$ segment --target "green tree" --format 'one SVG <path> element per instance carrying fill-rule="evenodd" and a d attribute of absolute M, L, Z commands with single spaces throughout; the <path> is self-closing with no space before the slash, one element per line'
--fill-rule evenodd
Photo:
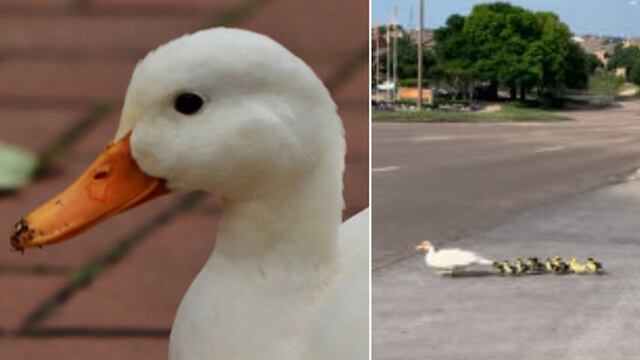
<path fill-rule="evenodd" d="M 634 46 L 625 47 L 621 44 L 618 44 L 615 48 L 614 52 L 608 66 L 609 69 L 622 68 L 626 68 L 626 80 L 630 81 L 636 84 L 640 85 L 640 47 Z"/>
<path fill-rule="evenodd" d="M 637 58 L 633 64 L 632 64 L 629 76 L 629 81 L 630 81 L 639 86 L 640 86 L 640 58 Z"/>
<path fill-rule="evenodd" d="M 595 54 L 591 53 L 587 54 L 587 61 L 589 72 L 589 74 L 594 74 L 598 68 L 604 68 L 604 64 L 603 63 Z"/>
<path fill-rule="evenodd" d="M 436 66 L 431 69 L 429 76 L 437 82 L 443 81 L 449 84 L 464 98 L 470 98 L 471 94 L 473 81 L 477 76 L 473 68 L 473 63 L 472 54 L 474 47 L 470 40 L 463 32 L 465 21 L 465 17 L 458 15 L 453 15 L 447 19 L 446 25 L 434 31 Z"/>
<path fill-rule="evenodd" d="M 570 29 L 555 14 L 548 12 L 535 13 L 523 8 L 502 2 L 476 5 L 469 16 L 454 15 L 449 18 L 444 26 L 435 31 L 435 50 L 437 63 L 431 72 L 432 76 L 441 78 L 457 89 L 459 93 L 467 94 L 469 86 L 481 89 L 485 97 L 496 98 L 499 86 L 509 88 L 512 98 L 516 98 L 519 90 L 521 99 L 534 88 L 540 97 L 557 97 L 566 87 L 575 88 L 585 88 L 594 63 L 577 44 L 572 42 Z"/>
<path fill-rule="evenodd" d="M 407 36 L 403 36 L 397 40 L 398 72 L 398 77 L 401 79 L 417 79 L 417 61 L 418 57 L 417 44 Z M 434 52 L 423 49 L 423 67 L 428 70 L 436 64 Z"/>
<path fill-rule="evenodd" d="M 595 69 L 591 70 L 593 65 L 590 61 L 590 57 L 585 52 L 580 45 L 570 42 L 569 44 L 567 58 L 566 60 L 568 64 L 565 68 L 565 83 L 568 88 L 575 89 L 585 89 L 588 87 L 589 75 L 592 74 Z"/>
<path fill-rule="evenodd" d="M 570 50 L 571 38 L 571 34 L 569 28 L 563 23 L 559 19 L 554 13 L 548 12 L 540 12 L 535 14 L 541 30 L 541 38 L 536 46 L 539 46 L 539 50 L 543 54 L 540 58 L 542 69 L 542 75 L 537 85 L 539 96 L 550 98 L 557 96 L 565 84 L 567 66 L 573 65 L 567 61 Z"/>
<path fill-rule="evenodd" d="M 491 4 L 484 4 L 476 6 L 465 22 L 464 33 L 470 43 L 474 44 L 472 52 L 475 73 L 480 74 L 483 80 L 498 83 L 511 89 L 511 97 L 515 99 L 518 86 L 530 81 L 532 74 L 531 70 L 522 60 L 529 43 L 539 37 L 540 33 L 536 19 L 533 13 L 523 8 L 500 2 Z"/>
<path fill-rule="evenodd" d="M 636 60 L 636 59 L 640 58 L 640 47 L 634 46 L 625 47 L 621 44 L 619 44 L 614 48 L 614 52 L 608 64 L 608 69 L 623 68 L 632 68 Z"/>

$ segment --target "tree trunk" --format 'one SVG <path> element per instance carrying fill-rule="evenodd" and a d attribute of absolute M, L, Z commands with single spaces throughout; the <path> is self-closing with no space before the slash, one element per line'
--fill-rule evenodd
<path fill-rule="evenodd" d="M 498 82 L 494 80 L 492 80 L 488 89 L 487 90 L 487 95 L 490 100 L 497 100 L 498 98 Z"/>

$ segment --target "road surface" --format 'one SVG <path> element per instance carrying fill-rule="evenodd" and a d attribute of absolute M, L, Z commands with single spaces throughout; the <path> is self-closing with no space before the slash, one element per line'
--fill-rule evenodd
<path fill-rule="evenodd" d="M 467 124 L 396 124 L 376 123 L 373 127 L 373 250 L 374 254 L 373 291 L 373 353 L 375 359 L 566 359 L 628 359 L 640 353 L 640 343 L 634 339 L 640 331 L 640 264 L 636 261 L 640 253 L 640 181 L 628 180 L 640 165 L 640 102 L 627 102 L 606 110 L 567 113 L 576 121 L 557 123 Z M 468 248 L 497 259 L 525 256 L 597 256 L 610 271 L 605 276 L 531 276 L 512 278 L 489 276 L 455 278 L 441 278 L 425 269 L 422 257 L 415 254 L 414 245 L 425 237 L 440 245 Z"/>

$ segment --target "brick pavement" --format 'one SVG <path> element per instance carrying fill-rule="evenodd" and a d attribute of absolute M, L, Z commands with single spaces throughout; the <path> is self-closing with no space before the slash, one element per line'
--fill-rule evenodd
<path fill-rule="evenodd" d="M 182 34 L 215 25 L 236 26 L 268 34 L 285 45 L 310 64 L 329 86 L 337 103 L 346 128 L 348 149 L 345 178 L 346 218 L 368 205 L 368 68 L 367 43 L 368 1 L 246 0 L 52 0 L 8 0 L 0 3 L 0 139 L 45 154 L 57 153 L 41 177 L 25 190 L 0 197 L 0 227 L 9 230 L 16 218 L 64 187 L 89 163 L 114 133 L 124 92 L 135 63 L 150 49 Z M 168 331 L 182 295 L 212 249 L 219 205 L 214 197 L 200 194 L 186 195 L 168 196 L 115 218 L 72 241 L 22 255 L 9 251 L 0 251 L 0 359 L 156 359 L 165 357 Z"/>

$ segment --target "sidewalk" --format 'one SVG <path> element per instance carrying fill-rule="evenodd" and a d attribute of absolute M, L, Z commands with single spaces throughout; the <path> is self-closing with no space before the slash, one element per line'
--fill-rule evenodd
<path fill-rule="evenodd" d="M 455 242 L 450 246 L 474 250 L 491 259 L 537 256 L 542 259 L 556 255 L 584 259 L 592 255 L 604 264 L 607 275 L 547 275 L 514 277 L 482 276 L 454 278 L 440 277 L 426 268 L 421 255 L 374 272 L 373 306 L 373 353 L 376 360 L 391 359 L 503 360 L 512 359 L 534 360 L 545 359 L 572 360 L 598 359 L 619 360 L 635 358 L 640 351 L 637 335 L 640 331 L 640 325 L 637 320 L 640 313 L 640 264 L 638 260 L 640 253 L 640 182 L 634 181 L 608 186 L 530 211 L 490 230 Z"/>
<path fill-rule="evenodd" d="M 0 227 L 8 232 L 19 217 L 69 184 L 89 163 L 115 133 L 122 101 L 133 67 L 146 52 L 171 39 L 188 32 L 217 25 L 240 27 L 270 35 L 309 63 L 328 85 L 338 105 L 347 133 L 348 152 L 345 178 L 346 218 L 368 205 L 368 65 L 367 0 L 345 2 L 337 0 L 320 2 L 273 0 L 160 0 L 56 0 L 47 2 L 36 0 L 11 0 L 0 3 L 0 85 L 0 139 L 35 151 L 56 153 L 53 169 L 21 192 L 0 197 Z M 9 251 L 8 236 L 5 251 L 0 251 L 0 287 L 3 295 L 0 304 L 0 359 L 162 359 L 166 357 L 169 330 L 179 301 L 212 249 L 219 204 L 215 198 L 199 194 L 171 195 L 108 221 L 74 240 L 38 251 L 28 251 L 23 255 Z"/>

